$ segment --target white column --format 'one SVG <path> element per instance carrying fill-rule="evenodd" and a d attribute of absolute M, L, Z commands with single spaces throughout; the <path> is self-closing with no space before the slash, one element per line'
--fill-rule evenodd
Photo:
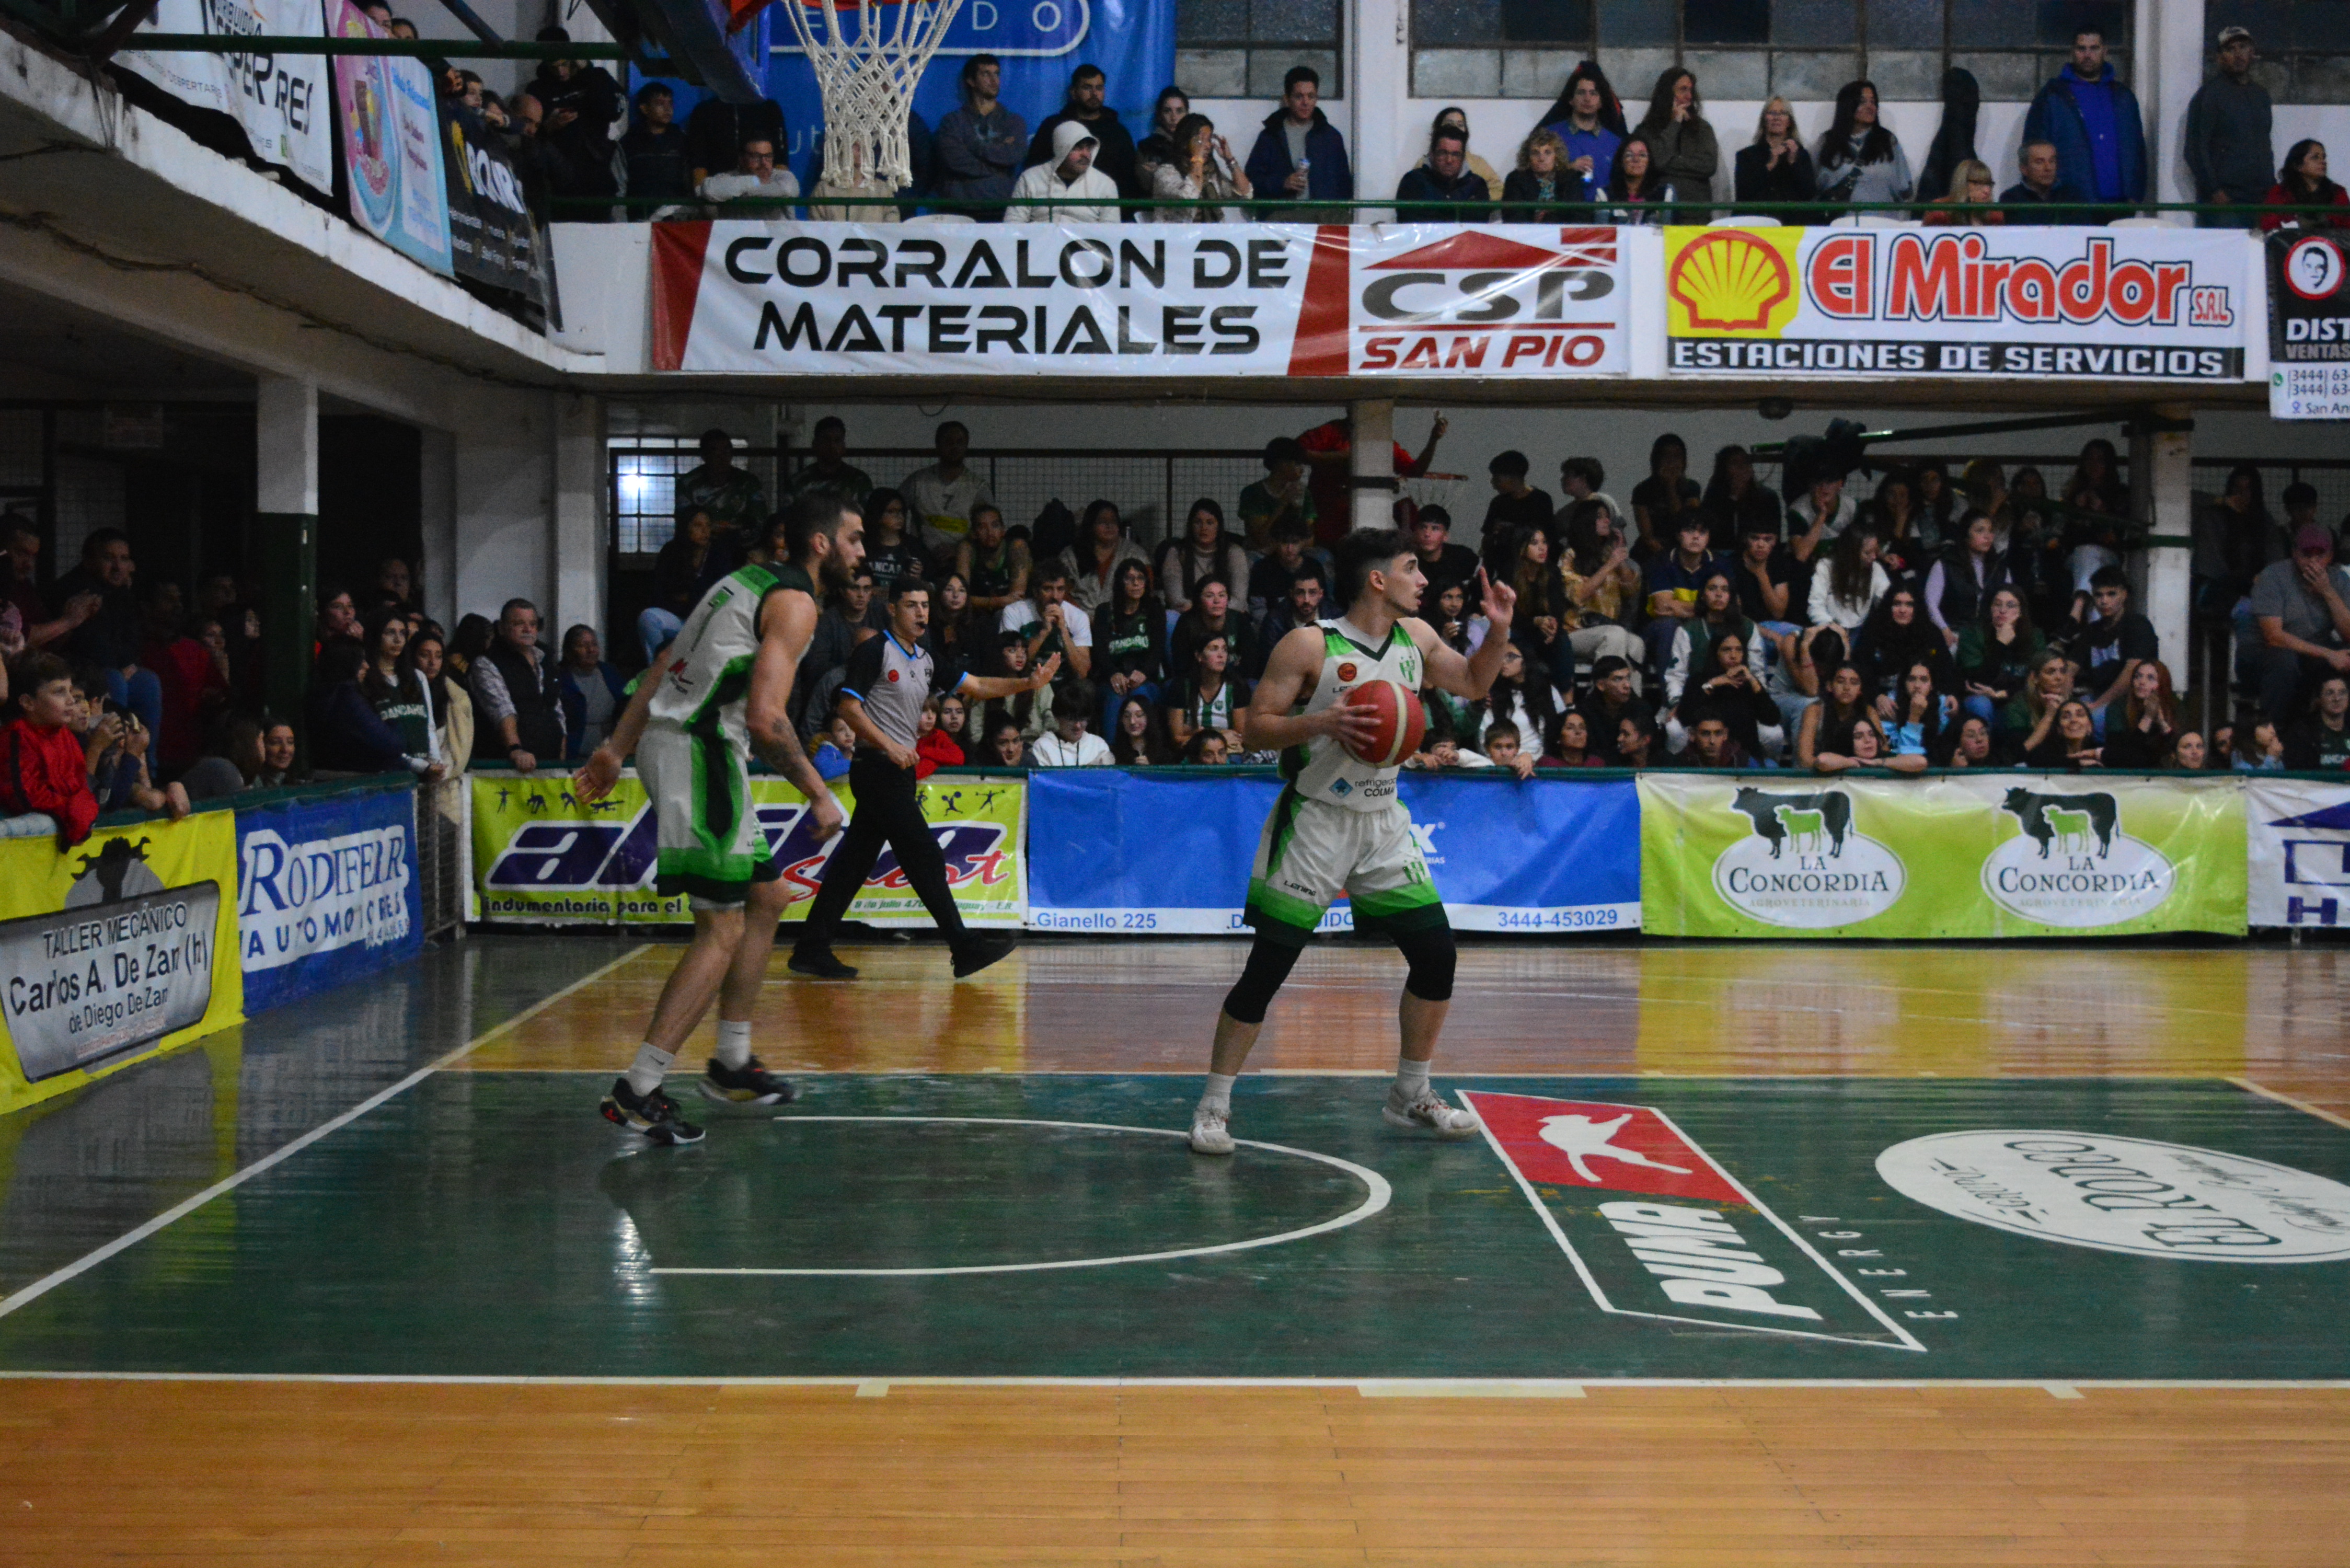
<path fill-rule="evenodd" d="M 318 390 L 315 382 L 266 375 L 256 379 L 256 512 L 315 516 L 318 508 Z"/>
<path fill-rule="evenodd" d="M 1393 504 L 1397 493 L 1393 452 L 1394 405 L 1391 400 L 1359 400 L 1350 405 L 1351 423 L 1352 529 L 1392 528 Z"/>
<path fill-rule="evenodd" d="M 457 614 L 456 440 L 449 431 L 426 427 L 421 432 L 420 472 L 421 555 L 419 582 L 428 611 L 445 628 L 453 629 Z"/>
<path fill-rule="evenodd" d="M 2134 512 L 2150 524 L 2150 536 L 2145 555 L 2138 607 L 2152 623 L 2160 642 L 2161 655 L 2178 689 L 2184 691 L 2195 678 L 2189 637 L 2191 539 L 2191 483 L 2192 409 L 2184 404 L 2162 404 L 2131 427 L 2130 467 Z"/>
<path fill-rule="evenodd" d="M 552 461 L 553 501 L 548 575 L 553 589 L 548 618 L 562 628 L 583 622 L 606 636 L 602 622 L 604 576 L 607 561 L 603 473 L 604 406 L 601 398 L 557 393 Z"/>
<path fill-rule="evenodd" d="M 1355 171 L 1357 201 L 1373 202 L 1391 199 L 1400 178 L 1410 165 L 1399 160 L 1391 117 L 1408 104 L 1409 81 L 1407 9 L 1405 0 L 1356 0 L 1347 21 L 1350 70 L 1345 96 L 1354 109 L 1349 150 Z M 1389 208 L 1357 209 L 1361 221 L 1383 221 L 1394 215 Z"/>
<path fill-rule="evenodd" d="M 2196 193 L 2183 157 L 2183 130 L 2188 102 L 2201 82 L 2210 49 L 2205 0 L 2139 0 L 2136 6 L 2137 59 L 2130 79 L 2145 114 L 2150 161 L 2149 196 L 2166 202 L 2192 202 Z M 2192 214 L 2168 214 L 2167 220 L 2191 227 Z"/>
<path fill-rule="evenodd" d="M 454 433 L 453 473 L 455 498 L 452 614 L 480 613 L 494 618 L 506 598 L 530 598 L 551 621 L 556 612 L 550 540 L 553 492 L 553 398 L 544 393 L 509 393 L 489 400 Z"/>

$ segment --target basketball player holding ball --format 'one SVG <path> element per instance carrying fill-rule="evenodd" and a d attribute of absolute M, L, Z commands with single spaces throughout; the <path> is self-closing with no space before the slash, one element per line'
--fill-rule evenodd
<path fill-rule="evenodd" d="M 1417 616 L 1427 583 L 1412 543 L 1398 530 L 1363 530 L 1346 535 L 1334 545 L 1341 618 L 1295 628 L 1276 645 L 1249 705 L 1243 734 L 1249 749 L 1280 749 L 1285 786 L 1264 828 L 1253 868 L 1244 918 L 1256 933 L 1243 972 L 1226 998 L 1217 1026 L 1206 1089 L 1194 1113 L 1189 1147 L 1203 1156 L 1232 1154 L 1231 1095 L 1271 1003 L 1328 907 L 1343 890 L 1351 899 L 1357 930 L 1385 932 L 1396 941 L 1409 966 L 1399 1007 L 1401 1046 L 1398 1073 L 1381 1114 L 1389 1124 L 1459 1139 L 1480 1130 L 1476 1117 L 1440 1098 L 1430 1084 L 1430 1065 L 1452 992 L 1456 946 L 1444 909 L 1397 793 L 1397 774 L 1426 730 L 1419 692 L 1424 683 L 1472 701 L 1484 697 L 1502 665 L 1516 598 L 1511 587 L 1477 577 L 1489 629 L 1475 655 L 1464 659 Z"/>

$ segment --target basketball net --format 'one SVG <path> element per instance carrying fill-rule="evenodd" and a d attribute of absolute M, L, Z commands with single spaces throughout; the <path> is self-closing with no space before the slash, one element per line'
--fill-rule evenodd
<path fill-rule="evenodd" d="M 911 97 L 962 0 L 939 0 L 934 4 L 846 0 L 787 0 L 784 6 L 817 78 L 825 122 L 824 160 L 816 194 L 889 194 L 912 182 L 907 129 Z M 894 213 L 859 208 L 844 213 L 851 222 L 894 221 Z M 840 18 L 845 9 L 853 20 L 845 28 Z M 812 19 L 812 12 L 822 16 L 821 30 Z"/>

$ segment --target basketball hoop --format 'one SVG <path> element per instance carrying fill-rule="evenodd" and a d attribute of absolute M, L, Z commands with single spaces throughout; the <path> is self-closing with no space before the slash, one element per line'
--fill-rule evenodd
<path fill-rule="evenodd" d="M 962 0 L 939 0 L 934 5 L 898 0 L 785 0 L 783 6 L 816 76 L 826 125 L 824 160 L 816 195 L 889 194 L 913 182 L 906 128 L 912 95 Z M 856 210 L 849 217 L 872 222 L 878 214 Z M 845 27 L 841 18 L 846 11 L 853 20 Z M 821 29 L 811 14 L 821 14 Z"/>
<path fill-rule="evenodd" d="M 1431 472 L 1415 477 L 1403 477 L 1400 482 L 1402 498 L 1397 508 L 1399 525 L 1409 526 L 1421 509 L 1430 505 L 1441 506 L 1458 527 L 1461 521 L 1458 509 L 1465 491 L 1467 476 L 1455 473 Z"/>

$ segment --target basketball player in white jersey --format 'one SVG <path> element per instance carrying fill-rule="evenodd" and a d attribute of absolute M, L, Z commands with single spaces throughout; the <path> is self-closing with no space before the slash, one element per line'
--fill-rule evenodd
<path fill-rule="evenodd" d="M 1430 1083 L 1430 1065 L 1451 996 L 1456 947 L 1444 909 L 1397 793 L 1398 768 L 1364 763 L 1347 748 L 1371 739 L 1373 721 L 1347 700 L 1356 687 L 1389 680 L 1416 693 L 1426 684 L 1473 701 L 1483 697 L 1502 668 L 1516 600 L 1511 587 L 1477 578 L 1489 628 L 1476 654 L 1463 658 L 1416 616 L 1427 582 L 1411 541 L 1395 530 L 1364 530 L 1336 544 L 1336 597 L 1345 615 L 1290 631 L 1276 645 L 1249 704 L 1243 734 L 1249 749 L 1280 749 L 1285 786 L 1263 830 L 1252 875 L 1244 919 L 1257 932 L 1249 958 L 1218 1019 L 1210 1073 L 1189 1136 L 1198 1154 L 1231 1155 L 1231 1092 L 1260 1031 L 1269 1004 L 1329 906 L 1343 890 L 1351 900 L 1356 929 L 1392 935 L 1409 965 L 1399 1008 L 1399 1067 L 1382 1113 L 1388 1122 L 1457 1139 L 1478 1131 L 1476 1117 L 1438 1097 Z"/>
<path fill-rule="evenodd" d="M 660 1145 L 691 1144 L 704 1136 L 662 1089 L 665 1073 L 716 995 L 719 1004 L 717 1054 L 708 1064 L 702 1088 L 712 1099 L 743 1105 L 785 1104 L 795 1096 L 793 1085 L 767 1071 L 751 1052 L 752 1020 L 786 896 L 751 805 L 747 761 L 754 750 L 809 800 L 820 843 L 841 830 L 841 808 L 803 750 L 787 711 L 794 679 L 817 622 L 819 587 L 847 587 L 863 554 L 861 517 L 836 495 L 810 494 L 793 505 L 779 557 L 771 566 L 747 565 L 712 586 L 642 680 L 612 733 L 574 778 L 574 794 L 584 806 L 607 794 L 631 750 L 658 826 L 658 888 L 662 897 L 689 896 L 695 932 L 665 986 L 638 1056 L 601 1105 L 606 1118 Z"/>

